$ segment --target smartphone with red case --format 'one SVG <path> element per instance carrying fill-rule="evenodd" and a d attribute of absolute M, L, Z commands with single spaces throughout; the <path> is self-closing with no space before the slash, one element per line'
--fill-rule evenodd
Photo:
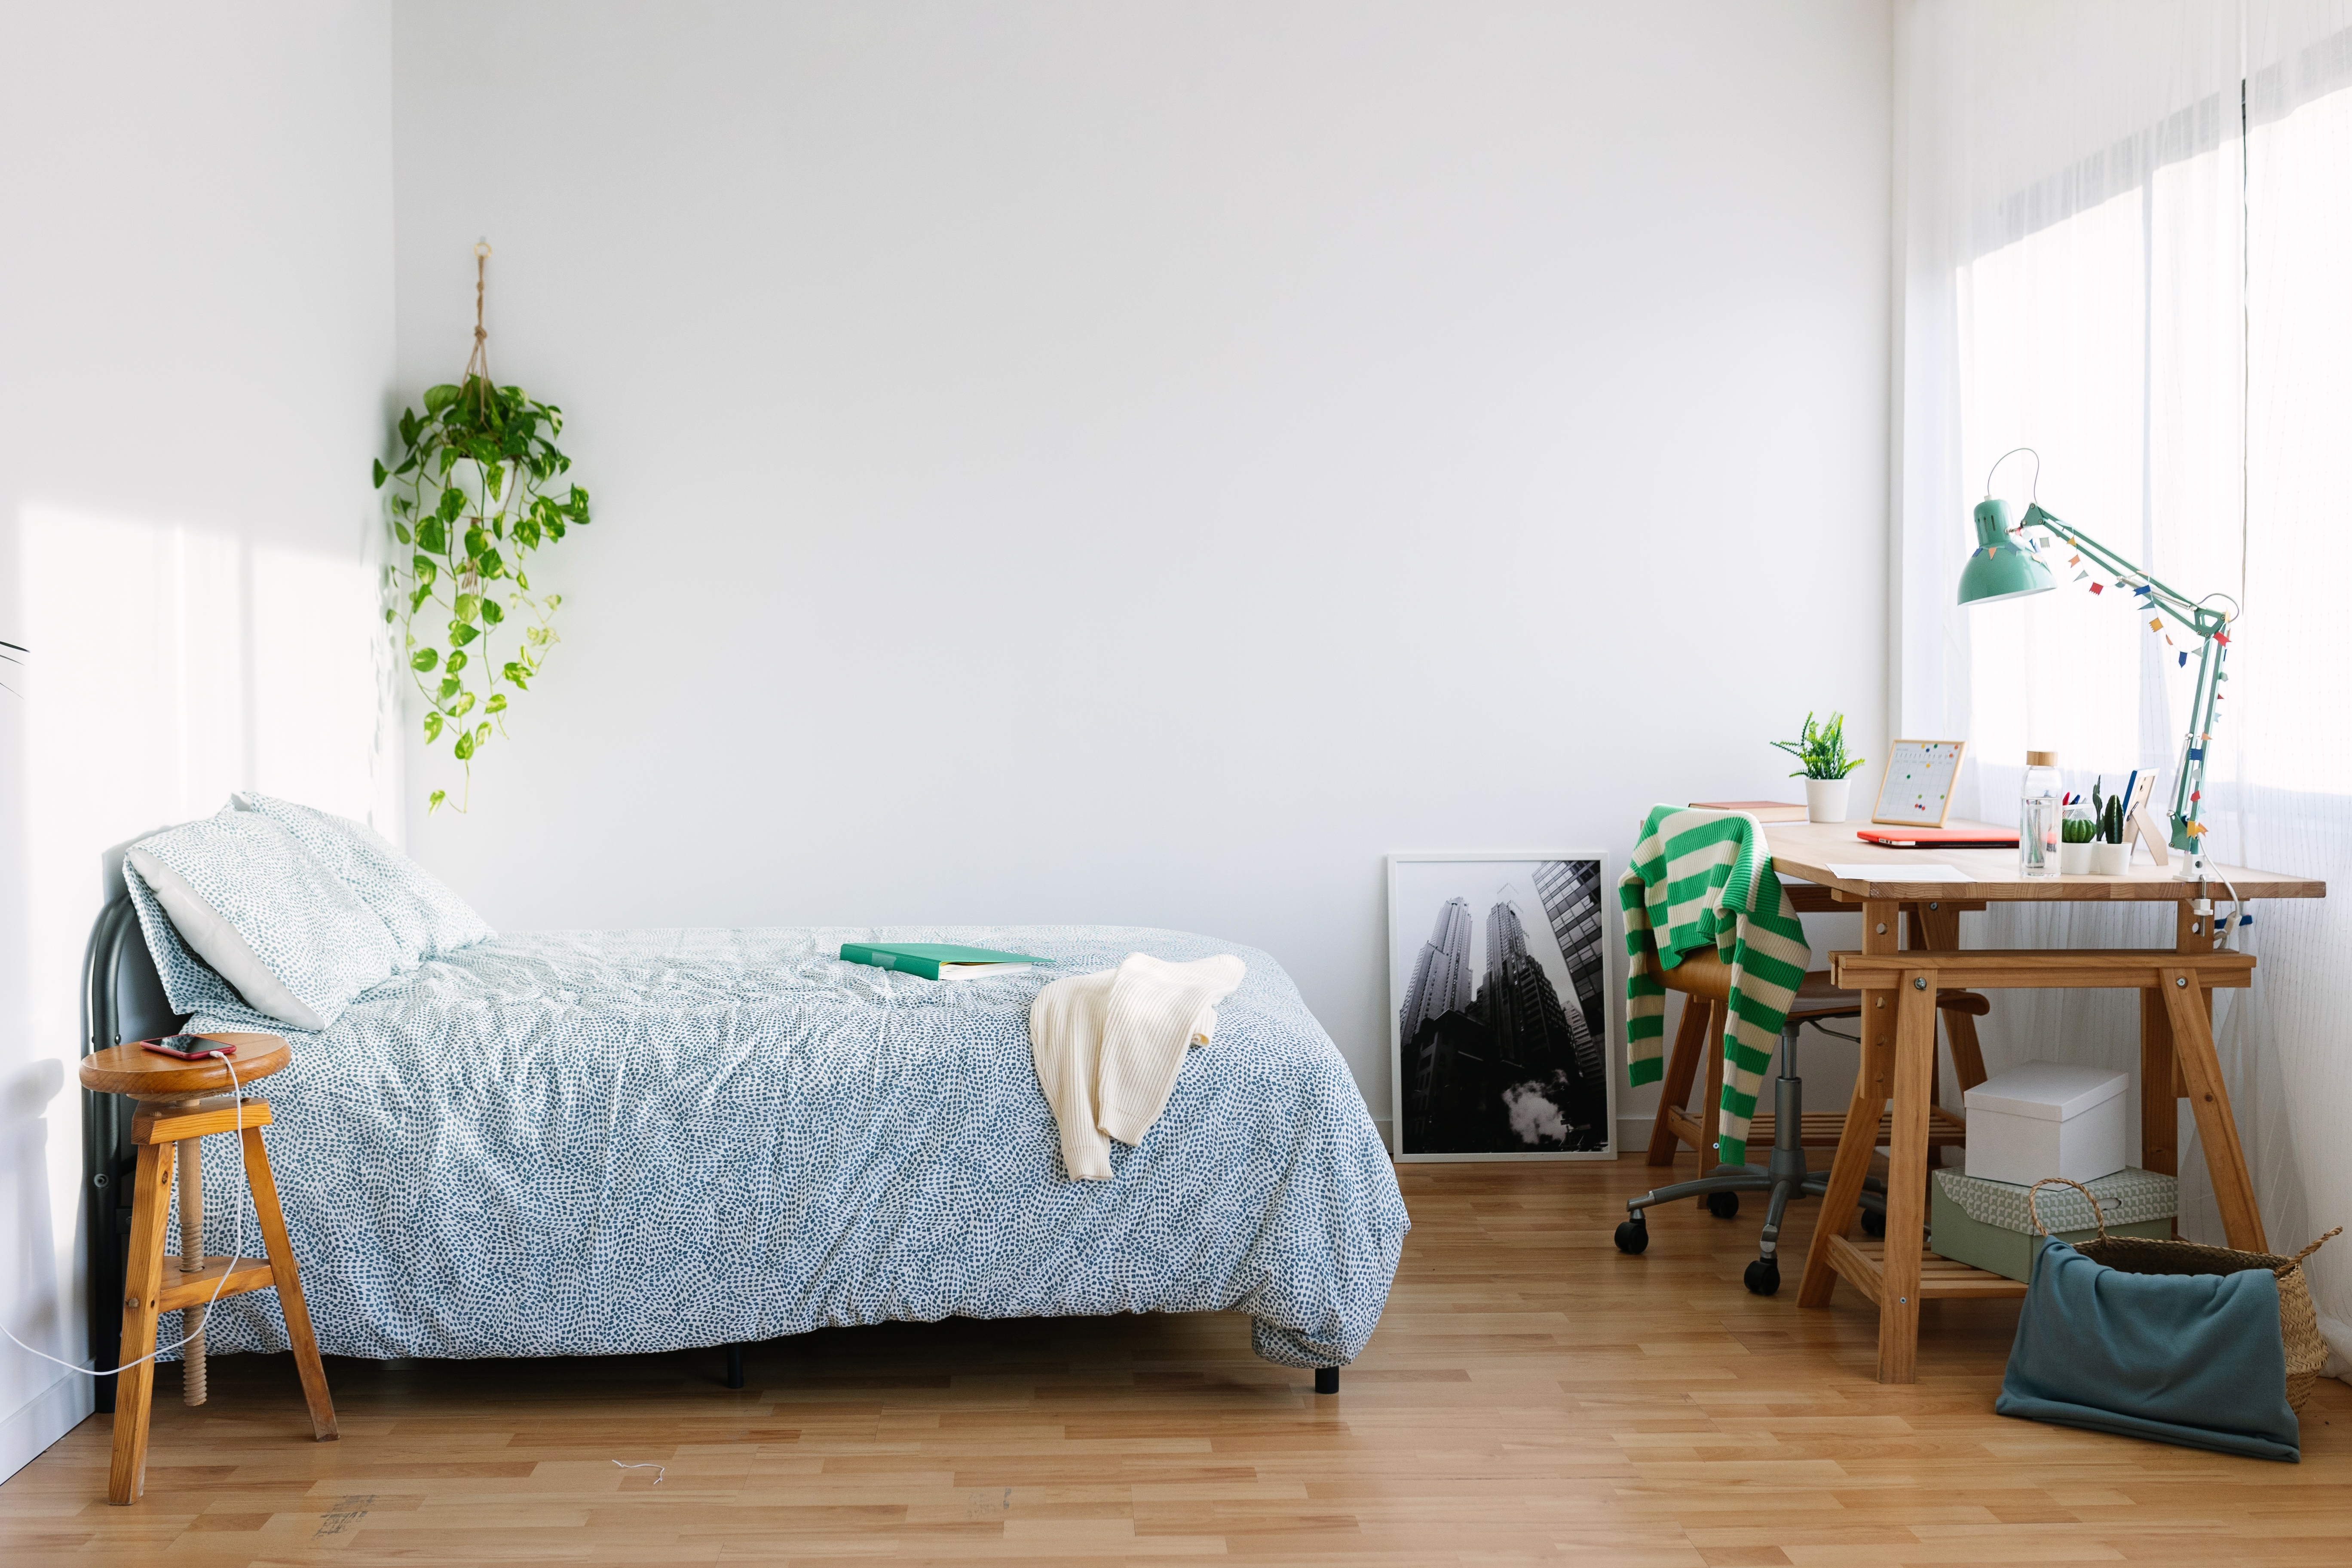
<path fill-rule="evenodd" d="M 234 1055 L 234 1044 L 192 1035 L 180 1034 L 142 1042 L 142 1048 L 150 1052 L 184 1060 L 207 1059 L 216 1054 Z"/>

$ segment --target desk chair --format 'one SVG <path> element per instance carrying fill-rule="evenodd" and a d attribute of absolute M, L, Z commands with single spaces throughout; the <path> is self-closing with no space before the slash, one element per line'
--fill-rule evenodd
<path fill-rule="evenodd" d="M 1861 995 L 1833 987 L 1826 972 L 1809 973 L 1792 1003 L 1782 1032 L 1773 1112 L 1751 1118 L 1749 1142 L 1770 1145 L 1767 1165 L 1708 1166 L 1708 1156 L 1718 1145 L 1723 1067 L 1721 1039 L 1729 991 L 1729 969 L 1715 953 L 1693 953 L 1664 977 L 1668 988 L 1685 992 L 1685 1002 L 1649 1152 L 1652 1164 L 1671 1163 L 1675 1143 L 1689 1142 L 1701 1153 L 1699 1178 L 1659 1188 L 1628 1202 L 1629 1218 L 1617 1228 L 1615 1243 L 1623 1253 L 1640 1254 L 1648 1244 L 1644 1210 L 1659 1203 L 1689 1196 L 1720 1218 L 1737 1215 L 1741 1191 L 1769 1194 L 1759 1258 L 1748 1268 L 1744 1281 L 1751 1292 L 1769 1296 L 1779 1289 L 1778 1236 L 1786 1204 L 1794 1196 L 1822 1194 L 1830 1173 L 1807 1169 L 1805 1148 L 1837 1146 L 1845 1119 L 1838 1113 L 1805 1116 L 1794 1046 L 1803 1026 L 1861 1016 Z M 1965 990 L 1944 989 L 1937 996 L 1938 1012 L 1951 1021 L 1956 1069 L 1965 1080 L 1975 1059 L 1972 1020 L 1990 1009 L 1985 998 Z M 1927 1135 L 1931 1152 L 1965 1142 L 1965 1122 L 1948 1111 L 1934 1106 Z M 1884 1184 L 1867 1179 L 1861 1202 L 1867 1232 L 1884 1234 Z M 1708 1068 L 1700 1116 L 1682 1108 L 1703 1053 Z"/>

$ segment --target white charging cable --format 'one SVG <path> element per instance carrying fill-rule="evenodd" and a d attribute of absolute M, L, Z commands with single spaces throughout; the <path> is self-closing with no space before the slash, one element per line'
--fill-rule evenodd
<path fill-rule="evenodd" d="M 93 1378 L 115 1375 L 173 1350 L 182 1348 L 204 1331 L 201 1327 L 172 1344 L 159 1347 L 149 1354 L 106 1371 L 98 1371 L 62 1360 L 25 1343 L 1 1324 L 0 1332 L 23 1351 L 67 1369 Z M 236 1239 L 211 1298 L 205 1301 L 204 1310 L 207 1316 L 217 1303 L 227 1280 L 243 1251 L 244 1201 L 236 1205 Z M 232 1081 L 232 1098 L 237 1098 L 239 1131 L 244 1128 L 241 1095 L 230 1054 L 216 1050 L 205 1054 L 207 1058 L 220 1060 L 226 1068 Z M 241 1179 L 246 1179 L 249 1193 L 249 1182 L 242 1136 L 238 1141 Z"/>

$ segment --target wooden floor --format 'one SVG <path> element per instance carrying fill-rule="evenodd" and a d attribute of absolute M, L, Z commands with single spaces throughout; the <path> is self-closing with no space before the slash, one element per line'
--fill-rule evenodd
<path fill-rule="evenodd" d="M 1244 1563 L 1496 1564 L 1556 1561 L 1623 1564 L 2352 1563 L 2352 1386 L 2325 1382 L 2305 1415 L 2300 1467 L 2239 1459 L 1998 1418 L 1990 1410 L 2018 1310 L 2013 1303 L 1928 1303 L 1916 1387 L 1873 1382 L 1874 1319 L 1847 1289 L 1829 1311 L 1800 1311 L 1792 1299 L 1809 1218 L 1798 1219 L 1783 1294 L 1751 1299 L 1738 1282 L 1754 1244 L 1758 1210 L 1721 1222 L 1683 1205 L 1657 1215 L 1645 1257 L 1620 1257 L 1609 1239 L 1624 1195 L 1652 1184 L 1636 1158 L 1614 1165 L 1419 1166 L 1402 1173 L 1415 1228 L 1382 1326 L 1336 1397 L 1249 1354 L 1245 1321 L 1226 1316 L 890 1326 L 823 1332 L 757 1350 L 744 1392 L 719 1388 L 718 1353 L 522 1363 L 327 1363 L 342 1421 L 340 1444 L 311 1444 L 289 1357 L 216 1360 L 211 1405 L 189 1411 L 163 1374 L 146 1498 L 126 1510 L 104 1503 L 109 1418 L 93 1418 L 0 1488 L 0 1560 L 16 1568 L 55 1563 L 333 1563 L 583 1561 L 642 1563 L 1125 1563 L 1194 1556 Z"/>

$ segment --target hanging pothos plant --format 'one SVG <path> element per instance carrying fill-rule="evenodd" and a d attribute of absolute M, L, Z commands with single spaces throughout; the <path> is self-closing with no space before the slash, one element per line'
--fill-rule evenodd
<path fill-rule="evenodd" d="M 551 490 L 572 463 L 554 443 L 563 426 L 560 408 L 532 400 L 518 386 L 496 386 L 489 379 L 481 316 L 483 246 L 478 246 L 476 346 L 460 383 L 429 387 L 421 411 L 404 409 L 397 427 L 402 449 L 395 468 L 374 463 L 374 486 L 391 485 L 389 525 L 399 547 L 387 569 L 385 621 L 402 628 L 404 662 L 428 708 L 421 722 L 428 747 L 447 734 L 467 779 L 460 812 L 470 804 L 470 763 L 494 735 L 503 735 L 510 692 L 525 692 L 557 636 L 551 624 L 562 596 L 533 592 L 524 563 L 531 553 L 591 521 L 588 491 L 574 483 Z M 430 793 L 429 811 L 445 805 L 447 791 Z"/>

